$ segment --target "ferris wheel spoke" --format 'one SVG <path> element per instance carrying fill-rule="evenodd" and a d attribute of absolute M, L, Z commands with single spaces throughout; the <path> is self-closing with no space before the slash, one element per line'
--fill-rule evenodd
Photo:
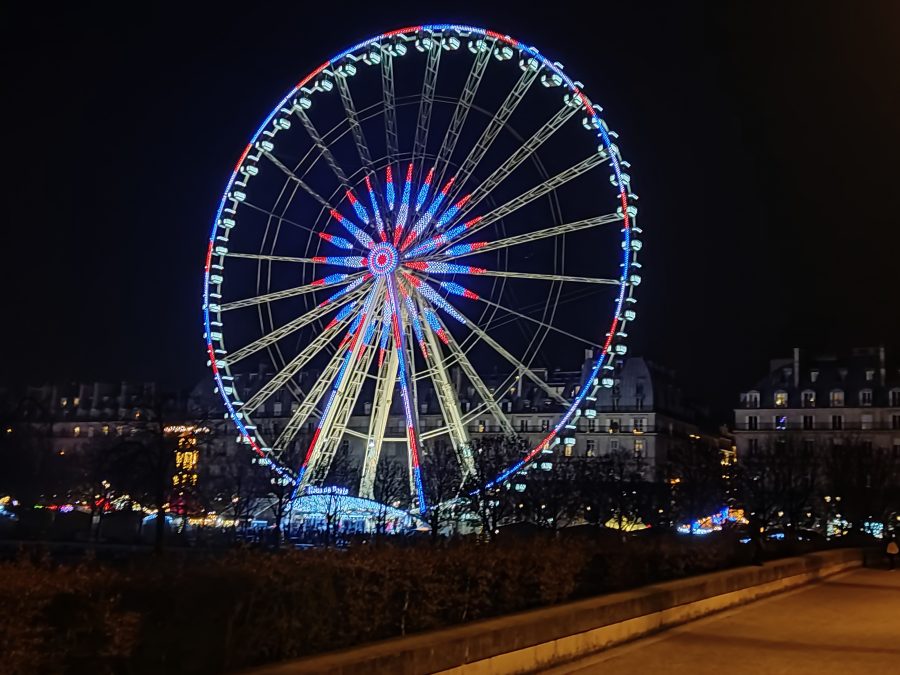
<path fill-rule="evenodd" d="M 265 261 L 276 261 L 306 264 L 310 264 L 316 261 L 312 258 L 306 258 L 257 254 L 228 251 L 225 255 L 229 257 L 251 259 Z"/>
<path fill-rule="evenodd" d="M 323 412 L 323 420 L 320 424 L 321 433 L 318 438 L 318 448 L 311 458 L 304 477 L 307 482 L 319 483 L 325 480 L 349 421 L 355 407 L 372 364 L 376 350 L 370 349 L 362 350 L 364 343 L 361 339 L 354 342 L 355 348 L 349 351 L 350 364 L 348 370 L 336 391 L 337 393 L 330 407 Z M 364 321 L 359 327 L 360 335 L 365 333 L 371 320 L 371 316 L 368 321 Z"/>
<path fill-rule="evenodd" d="M 339 349 L 332 356 L 319 377 L 304 398 L 302 402 L 292 414 L 285 427 L 276 439 L 273 447 L 275 452 L 285 452 L 290 443 L 292 443 L 314 411 L 318 403 L 337 375 L 340 368 L 346 357 L 346 350 Z"/>
<path fill-rule="evenodd" d="M 518 359 L 504 347 L 486 332 L 477 326 L 472 321 L 467 321 L 466 325 L 469 329 L 472 332 L 512 365 L 516 367 L 517 371 L 528 377 L 551 398 L 567 408 L 570 403 L 538 376 L 526 365 Z"/>
<path fill-rule="evenodd" d="M 375 300 L 382 285 L 379 281 L 370 292 L 359 315 L 361 320 L 351 326 L 351 341 L 334 381 L 331 391 L 311 440 L 303 463 L 298 474 L 298 491 L 302 489 L 311 482 L 323 480 L 326 476 L 360 392 L 375 352 L 374 348 L 363 352 L 375 312 Z"/>
<path fill-rule="evenodd" d="M 386 430 L 393 398 L 393 394 L 396 387 L 399 361 L 396 349 L 391 349 L 385 363 L 378 369 L 370 419 L 368 430 L 368 434 L 365 439 L 366 447 L 362 470 L 360 485 L 360 497 L 369 499 L 373 498 L 374 485 L 377 468 L 386 434 Z"/>
<path fill-rule="evenodd" d="M 457 180 L 455 188 L 447 201 L 453 203 L 471 177 L 485 155 L 523 98 L 534 81 L 539 71 L 526 68 L 470 152 L 457 173 Z"/>
<path fill-rule="evenodd" d="M 512 315 L 532 322 L 546 329 L 568 337 L 582 343 L 602 350 L 604 346 L 591 340 L 581 337 L 550 324 L 487 299 L 479 296 L 479 300 L 484 303 L 497 308 Z M 496 326 L 501 324 L 493 324 Z"/>
<path fill-rule="evenodd" d="M 393 279 L 387 282 L 388 296 L 392 311 L 391 316 L 395 349 L 398 356 L 399 383 L 404 415 L 407 427 L 407 441 L 411 479 L 411 492 L 418 503 L 420 512 L 425 513 L 427 509 L 427 504 L 422 486 L 421 475 L 418 430 L 418 417 L 411 399 L 410 377 L 407 353 L 412 356 L 411 350 L 407 351 L 404 328 L 401 326 L 402 314 L 398 290 Z"/>
<path fill-rule="evenodd" d="M 365 293 L 367 289 L 363 288 L 356 288 L 340 298 L 334 301 L 321 304 L 305 314 L 300 316 L 232 353 L 228 354 L 225 359 L 230 366 L 257 352 L 274 344 L 286 336 L 323 317 L 335 309 L 343 306 L 357 299 Z"/>
<path fill-rule="evenodd" d="M 419 297 L 416 303 L 418 312 L 423 316 L 429 316 L 430 320 L 424 322 L 424 332 L 432 364 L 430 373 L 443 418 L 446 422 L 450 439 L 464 478 L 475 475 L 475 470 L 471 442 L 461 415 L 461 408 L 457 394 L 450 380 L 449 372 L 444 362 L 438 336 L 433 325 L 437 315 L 428 315 L 426 311 L 434 311 L 423 306 L 423 299 Z M 445 340 L 450 340 L 438 323 L 437 331 L 442 331 Z"/>
<path fill-rule="evenodd" d="M 300 108 L 295 107 L 294 112 L 298 116 L 311 139 L 322 157 L 331 169 L 344 189 L 350 189 L 349 182 L 346 175 L 337 162 L 328 146 L 324 141 L 309 118 L 305 111 Z"/>
<path fill-rule="evenodd" d="M 621 279 L 588 277 L 568 275 L 546 274 L 515 272 L 502 271 L 479 268 L 470 268 L 476 271 L 469 273 L 485 276 L 490 276 L 514 279 L 526 279 L 556 282 L 566 282 L 592 284 L 611 285 L 617 286 L 621 284 Z"/>
<path fill-rule="evenodd" d="M 252 209 L 265 214 L 275 219 L 280 223 L 285 223 L 307 231 L 311 233 L 315 233 L 314 229 L 302 224 L 287 218 L 282 215 L 277 214 L 270 210 L 259 206 L 245 200 L 245 201 L 239 203 L 243 206 L 246 206 Z"/>
<path fill-rule="evenodd" d="M 222 304 L 221 312 L 273 302 L 279 300 L 315 292 L 323 289 L 350 283 L 365 275 L 363 271 L 352 274 L 333 274 L 305 285 Z"/>
<path fill-rule="evenodd" d="M 463 350 L 447 329 L 443 321 L 438 318 L 437 320 L 448 338 L 446 343 L 451 353 L 470 382 L 478 395 L 506 434 L 514 434 L 514 427 L 510 421 L 504 413 L 473 365 L 469 360 Z"/>
<path fill-rule="evenodd" d="M 507 216 L 513 212 L 533 201 L 555 190 L 572 180 L 598 166 L 608 161 L 608 156 L 600 153 L 594 153 L 578 163 L 541 183 L 484 215 L 480 220 L 471 227 L 462 232 L 456 240 L 458 242 L 465 239 L 489 225 Z"/>
<path fill-rule="evenodd" d="M 376 188 L 378 185 L 377 175 L 373 169 L 371 156 L 349 87 L 346 76 L 336 76 L 336 82 L 344 109 L 359 156 L 367 177 L 375 177 Z M 377 192 L 381 192 L 379 188 Z"/>
<path fill-rule="evenodd" d="M 250 415 L 275 393 L 288 383 L 292 378 L 329 344 L 343 327 L 349 323 L 349 319 L 345 318 L 328 327 L 290 361 L 284 368 L 279 371 L 241 406 L 241 411 Z"/>
<path fill-rule="evenodd" d="M 450 260 L 477 253 L 484 253 L 546 238 L 555 237 L 569 233 L 598 226 L 620 222 L 624 219 L 618 214 L 602 215 L 546 228 L 489 242 L 483 242 L 476 245 L 456 244 L 455 241 L 450 242 L 450 246 L 437 256 L 442 260 Z"/>
<path fill-rule="evenodd" d="M 420 175 L 426 152 L 430 124 L 442 49 L 439 40 L 432 39 L 427 58 L 413 148 L 412 160 L 416 167 L 417 179 Z"/>
<path fill-rule="evenodd" d="M 458 217 L 461 219 L 485 198 L 517 168 L 522 164 L 543 144 L 574 115 L 578 112 L 578 109 L 567 105 L 562 108 L 482 183 L 472 191 L 469 201 L 460 212 Z"/>
<path fill-rule="evenodd" d="M 389 162 L 393 163 L 397 158 L 399 153 L 398 127 L 396 109 L 393 64 L 393 55 L 383 48 L 381 66 L 384 116 L 387 154 Z"/>
<path fill-rule="evenodd" d="M 271 153 L 263 150 L 262 154 L 266 157 L 290 179 L 298 184 L 303 190 L 317 201 L 323 206 L 328 209 L 334 208 L 329 202 L 311 187 L 293 171 L 285 165 Z"/>
<path fill-rule="evenodd" d="M 435 162 L 438 186 L 443 184 L 449 162 L 452 157 L 468 115 L 490 59 L 495 40 L 485 41 L 484 48 L 480 49 L 477 54 L 466 80 L 458 103 L 446 132 Z"/>

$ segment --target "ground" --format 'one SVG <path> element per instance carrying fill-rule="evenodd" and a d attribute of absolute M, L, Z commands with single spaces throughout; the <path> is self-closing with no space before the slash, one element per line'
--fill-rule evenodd
<path fill-rule="evenodd" d="M 556 675 L 564 673 L 615 675 L 633 675 L 637 673 L 733 674 L 848 675 L 856 673 L 874 675 L 900 671 L 900 570 L 857 569 L 799 589 L 717 614 L 547 671 Z"/>

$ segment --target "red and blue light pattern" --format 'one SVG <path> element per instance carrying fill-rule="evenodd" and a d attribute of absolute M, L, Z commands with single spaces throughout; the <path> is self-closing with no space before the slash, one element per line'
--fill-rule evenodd
<path fill-rule="evenodd" d="M 342 382 L 351 366 L 351 356 L 358 341 L 368 344 L 380 328 L 379 368 L 392 336 L 399 363 L 398 381 L 407 427 L 408 446 L 420 512 L 427 511 L 420 470 L 416 419 L 410 396 L 409 354 L 401 325 L 403 308 L 424 353 L 423 327 L 411 295 L 417 294 L 426 326 L 446 345 L 451 340 L 435 310 L 440 310 L 465 325 L 468 321 L 445 297 L 423 279 L 430 274 L 478 274 L 486 270 L 474 266 L 449 264 L 440 259 L 474 254 L 488 242 L 463 243 L 459 240 L 481 219 L 453 223 L 469 196 L 440 212 L 453 180 L 433 197 L 427 210 L 422 211 L 432 187 L 434 168 L 430 168 L 412 203 L 414 166 L 408 164 L 398 206 L 392 166 L 385 167 L 383 196 L 376 193 L 368 176 L 365 180 L 371 213 L 349 189 L 345 197 L 358 222 L 333 209 L 330 215 L 352 236 L 352 240 L 329 232 L 317 233 L 322 240 L 346 252 L 361 247 L 354 255 L 316 257 L 316 264 L 365 269 L 363 276 L 330 273 L 311 284 L 323 287 L 341 283 L 347 284 L 318 304 L 320 308 L 333 304 L 339 309 L 325 330 L 353 316 L 351 327 L 340 348 L 346 352 L 325 403 L 319 423 L 300 470 L 268 462 L 279 476 L 292 479 L 299 487 L 316 448 L 321 431 Z M 623 181 L 620 159 L 595 108 L 576 83 L 560 67 L 529 46 L 506 35 L 467 25 L 433 24 L 398 29 L 358 43 L 318 67 L 295 86 L 263 120 L 240 155 L 216 211 L 205 257 L 203 315 L 207 352 L 216 385 L 228 413 L 243 439 L 259 457 L 269 459 L 269 452 L 239 405 L 230 395 L 232 378 L 220 334 L 221 319 L 219 306 L 221 275 L 225 259 L 215 243 L 229 219 L 232 227 L 241 201 L 232 191 L 244 164 L 257 161 L 247 157 L 279 115 L 289 114 L 292 99 L 334 63 L 392 37 L 451 31 L 498 41 L 520 51 L 523 59 L 533 59 L 556 77 L 587 112 L 614 173 L 623 224 L 623 254 L 621 277 L 607 338 L 581 388 L 554 428 L 521 460 L 487 483 L 486 487 L 496 486 L 527 466 L 540 451 L 547 449 L 582 405 L 600 371 L 610 358 L 612 343 L 618 329 L 632 270 L 630 195 L 627 181 Z M 454 282 L 436 280 L 445 294 L 478 300 L 478 294 Z M 361 307 L 356 300 L 340 306 L 337 301 L 370 281 L 373 285 Z M 411 209 L 416 213 L 413 228 L 407 231 Z M 381 279 L 385 279 L 386 293 L 375 292 Z M 371 258 L 375 249 L 386 258 Z M 365 230 L 366 226 L 377 236 L 379 243 Z M 380 313 L 373 304 L 383 303 Z M 397 293 L 404 297 L 402 306 Z"/>

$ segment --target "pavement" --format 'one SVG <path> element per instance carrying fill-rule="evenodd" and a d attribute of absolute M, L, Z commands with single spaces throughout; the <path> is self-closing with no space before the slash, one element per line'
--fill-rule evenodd
<path fill-rule="evenodd" d="M 877 675 L 900 672 L 900 569 L 893 571 L 863 568 L 840 574 L 802 588 L 735 608 L 541 672 L 556 675 L 568 674 L 637 675 L 663 673 L 702 675 L 783 674 L 850 675 L 854 674 Z"/>

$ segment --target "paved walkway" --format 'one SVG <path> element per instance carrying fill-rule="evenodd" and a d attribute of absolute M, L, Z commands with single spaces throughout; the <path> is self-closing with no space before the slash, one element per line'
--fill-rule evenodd
<path fill-rule="evenodd" d="M 640 675 L 654 673 L 681 673 L 695 675 L 757 675 L 852 674 L 879 675 L 900 672 L 900 570 L 860 569 L 832 577 L 822 582 L 717 614 L 626 645 L 614 648 L 546 672 L 558 675 L 565 673 L 616 675 Z"/>

